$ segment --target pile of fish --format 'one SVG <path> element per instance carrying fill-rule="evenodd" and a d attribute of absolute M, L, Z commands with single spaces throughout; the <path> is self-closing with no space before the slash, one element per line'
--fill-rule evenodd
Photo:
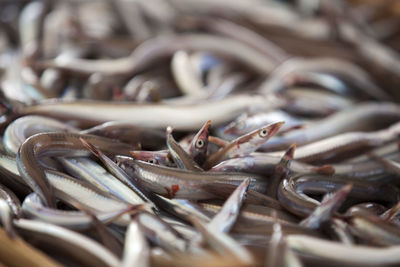
<path fill-rule="evenodd" d="M 277 1 L 255 0 L 102 0 L 34 1 L 0 1 L 0 263 L 9 266 L 339 266 L 400 266 L 400 260 L 400 53 L 400 5 L 395 1 L 340 1 L 318 0 Z"/>

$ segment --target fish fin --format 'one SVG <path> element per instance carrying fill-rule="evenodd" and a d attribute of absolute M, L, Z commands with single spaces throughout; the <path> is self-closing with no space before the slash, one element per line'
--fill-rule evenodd
<path fill-rule="evenodd" d="M 315 210 L 306 218 L 300 222 L 300 225 L 306 227 L 313 229 L 318 229 L 321 225 L 323 223 L 329 220 L 332 216 L 340 207 L 345 200 L 348 195 L 351 191 L 354 185 L 350 183 L 345 185 L 341 188 L 338 191 L 326 194 L 321 202 L 321 204 L 315 208 Z"/>
<path fill-rule="evenodd" d="M 399 202 L 391 208 L 385 212 L 380 216 L 383 220 L 390 221 L 397 215 L 400 213 L 400 202 Z"/>
<path fill-rule="evenodd" d="M 81 137 L 79 138 L 83 145 L 91 152 L 97 157 L 100 158 L 103 156 L 103 153 L 99 150 L 93 145 L 84 139 L 84 138 Z"/>
<path fill-rule="evenodd" d="M 267 195 L 273 198 L 277 198 L 277 192 L 281 181 L 285 179 L 289 173 L 289 167 L 292 160 L 294 156 L 294 153 L 296 148 L 296 144 L 294 142 L 284 154 L 281 159 L 279 163 L 276 165 L 274 173 L 271 178 L 268 187 L 267 191 Z"/>
<path fill-rule="evenodd" d="M 296 143 L 293 143 L 287 150 L 284 155 L 283 155 L 279 164 L 285 164 L 285 166 L 288 166 L 288 163 L 289 165 L 291 160 L 292 162 L 296 148 Z"/>

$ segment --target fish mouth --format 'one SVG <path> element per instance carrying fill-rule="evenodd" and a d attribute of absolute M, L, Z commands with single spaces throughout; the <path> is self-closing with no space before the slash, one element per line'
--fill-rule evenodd
<path fill-rule="evenodd" d="M 200 137 L 201 136 L 207 135 L 209 134 L 209 130 L 211 125 L 211 120 L 208 120 L 205 124 L 200 131 L 201 133 Z"/>

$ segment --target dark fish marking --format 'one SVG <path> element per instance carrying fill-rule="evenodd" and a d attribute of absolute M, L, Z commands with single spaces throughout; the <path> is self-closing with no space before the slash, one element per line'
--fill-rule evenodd
<path fill-rule="evenodd" d="M 323 165 L 323 166 L 312 169 L 317 173 L 329 175 L 331 175 L 335 174 L 335 170 L 333 166 L 329 165 Z"/>
<path fill-rule="evenodd" d="M 172 185 L 171 187 L 172 188 L 164 187 L 167 192 L 167 197 L 171 199 L 175 197 L 177 192 L 181 189 L 180 188 L 178 184 L 174 184 L 176 185 Z"/>

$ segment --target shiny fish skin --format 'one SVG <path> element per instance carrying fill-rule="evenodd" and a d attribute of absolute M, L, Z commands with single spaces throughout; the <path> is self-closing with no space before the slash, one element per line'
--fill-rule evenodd
<path fill-rule="evenodd" d="M 268 110 L 281 105 L 280 100 L 275 97 L 265 97 L 257 95 L 252 96 L 244 95 L 237 95 L 220 100 L 208 101 L 201 104 L 187 105 L 149 104 L 113 103 L 97 101 L 48 101 L 34 106 L 22 108 L 19 112 L 22 114 L 34 114 L 43 115 L 64 120 L 67 119 L 81 121 L 85 124 L 93 125 L 110 121 L 115 121 L 128 122 L 149 127 L 164 128 L 171 126 L 178 130 L 196 130 L 203 126 L 204 121 L 211 120 L 215 125 L 223 123 L 248 110 L 249 106 L 263 110 Z"/>
<path fill-rule="evenodd" d="M 97 157 L 98 157 L 112 174 L 122 182 L 130 188 L 141 198 L 151 206 L 149 207 L 156 211 L 160 208 L 184 220 L 188 218 L 186 209 L 180 207 L 179 203 L 176 203 L 172 200 L 168 200 L 150 191 L 147 187 L 143 186 L 138 179 L 129 177 L 128 174 L 115 163 L 95 147 L 83 139 L 81 141 L 85 146 L 89 150 Z"/>
<path fill-rule="evenodd" d="M 400 1 L 347 0 L 337 1 L 301 0 L 297 1 L 263 0 L 111 0 L 29 1 L 0 1 L 0 174 L 0 250 L 0 264 L 39 267 L 43 265 L 88 266 L 189 267 L 312 266 L 400 266 L 400 91 L 396 89 L 400 83 Z"/>
<path fill-rule="evenodd" d="M 87 183 L 78 180 L 74 178 L 63 173 L 58 172 L 50 170 L 46 170 L 45 173 L 49 183 L 55 188 L 55 195 L 61 198 L 67 202 L 68 202 L 68 199 L 63 199 L 65 195 L 68 196 L 87 208 L 97 211 L 110 211 L 121 210 L 127 208 L 128 204 L 123 202 L 104 195 L 103 193 L 95 188 L 91 185 Z M 10 160 L 8 163 L 10 172 L 11 170 L 15 175 L 19 176 L 17 168 L 17 164 L 15 160 L 14 161 Z M 58 192 L 63 193 L 58 196 Z M 103 203 L 103 204 L 99 206 L 99 203 Z"/>
<path fill-rule="evenodd" d="M 300 222 L 300 225 L 313 229 L 318 229 L 322 223 L 328 221 L 334 212 L 336 212 L 344 201 L 354 186 L 351 184 L 349 184 L 344 186 L 344 187 L 333 193 L 329 193 L 325 195 L 320 204 L 307 218 Z"/>
<path fill-rule="evenodd" d="M 240 208 L 245 197 L 245 194 L 249 185 L 249 179 L 247 179 L 242 182 L 226 201 L 219 211 L 208 224 L 209 227 L 214 227 L 220 231 L 227 233 L 235 222 L 240 212 Z"/>
<path fill-rule="evenodd" d="M 282 78 L 297 72 L 295 71 L 306 72 L 315 70 L 329 72 L 335 72 L 343 75 L 344 76 L 350 76 L 355 83 L 368 94 L 382 100 L 386 100 L 390 99 L 386 93 L 369 79 L 367 73 L 362 69 L 355 65 L 342 60 L 340 60 L 333 58 L 322 58 L 305 60 L 296 58 L 287 61 L 282 65 L 272 74 L 273 78 L 267 79 L 260 87 L 259 91 L 265 94 L 279 91 L 285 88 L 285 84 L 281 82 L 286 80 Z"/>
<path fill-rule="evenodd" d="M 209 183 L 214 183 L 238 185 L 247 178 L 250 178 L 250 184 L 249 188 L 263 193 L 266 189 L 267 179 L 256 175 L 236 173 L 214 172 L 196 172 L 185 170 L 181 170 L 147 163 L 138 161 L 120 161 L 119 164 L 122 168 L 126 170 L 129 175 L 139 178 L 147 187 L 157 193 L 166 195 L 172 197 L 194 199 L 204 199 L 211 198 L 212 195 L 198 188 L 202 185 Z"/>
<path fill-rule="evenodd" d="M 390 203 L 397 202 L 398 194 L 396 188 L 379 181 L 361 181 L 349 178 L 350 177 L 331 176 L 309 175 L 292 175 L 283 180 L 279 187 L 278 194 L 278 199 L 283 207 L 292 213 L 301 217 L 306 217 L 321 203 L 313 198 L 309 197 L 306 193 L 326 193 L 350 183 L 354 186 L 352 191 L 348 196 L 349 198 L 353 197 L 360 200 L 369 201 L 373 199 L 377 201 L 389 202 Z M 384 176 L 380 178 L 384 180 Z M 306 190 L 308 186 L 310 190 Z"/>
<path fill-rule="evenodd" d="M 133 73 L 141 70 L 152 61 L 172 54 L 176 51 L 183 49 L 191 49 L 210 50 L 220 54 L 230 55 L 261 73 L 268 73 L 273 69 L 275 64 L 267 57 L 255 50 L 242 43 L 229 38 L 220 37 L 207 34 L 187 34 L 177 35 L 169 34 L 171 35 L 160 36 L 143 43 L 128 57 L 111 60 L 104 60 L 101 62 L 82 59 L 70 58 L 65 58 L 53 61 L 43 62 L 43 66 L 57 68 L 63 70 L 68 70 L 88 75 L 92 73 L 97 72 L 111 75 L 129 73 Z M 265 60 L 258 60 L 263 57 Z"/>
<path fill-rule="evenodd" d="M 277 221 L 282 224 L 294 223 L 298 223 L 299 219 L 284 210 L 279 210 L 261 205 L 247 204 L 243 204 L 240 211 L 239 216 L 237 220 L 240 221 L 249 222 L 257 224 L 264 223 L 271 223 Z M 201 203 L 201 207 L 206 211 L 213 214 L 217 214 L 221 209 L 221 205 L 214 204 L 210 203 Z"/>
<path fill-rule="evenodd" d="M 171 127 L 167 127 L 167 146 L 169 150 L 169 153 L 173 159 L 178 168 L 190 170 L 195 171 L 202 171 L 201 167 L 197 164 L 194 160 L 181 146 L 174 138 L 172 135 L 172 129 Z"/>
<path fill-rule="evenodd" d="M 92 226 L 92 218 L 84 212 L 80 211 L 68 211 L 56 209 L 51 209 L 44 206 L 41 202 L 39 198 L 34 192 L 26 197 L 22 205 L 22 210 L 25 217 L 34 219 L 68 228 L 68 229 L 79 230 L 81 231 L 90 229 Z M 97 218 L 104 223 L 108 222 L 112 219 L 121 214 L 120 209 L 115 211 L 107 212 L 102 212 L 96 213 Z"/>
<path fill-rule="evenodd" d="M 132 160 L 138 160 L 148 162 L 154 164 L 158 164 L 164 166 L 168 166 L 172 167 L 176 165 L 174 163 L 168 156 L 168 150 L 154 151 L 140 151 L 136 150 L 134 151 L 130 151 L 130 155 Z M 118 161 L 119 158 L 123 159 L 124 158 L 130 158 L 117 155 L 114 160 Z"/>
<path fill-rule="evenodd" d="M 2 198 L 1 200 L 0 198 L 0 221 L 1 219 L 2 226 L 10 238 L 15 238 L 16 236 L 16 234 L 13 227 L 13 211 L 12 211 L 10 206 L 7 202 L 7 201 Z"/>
<path fill-rule="evenodd" d="M 191 95 L 198 96 L 206 93 L 206 90 L 203 90 L 204 85 L 199 74 L 194 71 L 193 67 L 190 62 L 188 54 L 185 51 L 181 50 L 176 52 L 172 58 L 171 63 L 171 70 L 175 80 L 179 88 L 184 95 Z"/>
<path fill-rule="evenodd" d="M 56 120 L 44 117 L 38 116 L 24 116 L 13 121 L 7 128 L 5 132 L 3 141 L 6 149 L 12 155 L 16 155 L 19 148 L 26 139 L 31 136 L 38 133 L 51 132 L 78 132 L 78 129 L 69 125 Z"/>
<path fill-rule="evenodd" d="M 150 266 L 149 262 L 149 258 L 150 250 L 146 241 L 143 235 L 140 231 L 140 229 L 137 222 L 133 221 L 129 224 L 126 235 L 124 250 L 121 267 L 126 267 L 132 267 L 130 266 L 144 267 Z"/>
<path fill-rule="evenodd" d="M 12 213 L 14 217 L 19 218 L 21 215 L 21 205 L 20 201 L 16 195 L 9 189 L 6 187 L 2 185 L 0 185 L 0 199 L 4 200 L 9 206 Z"/>
<path fill-rule="evenodd" d="M 277 111 L 265 112 L 253 114 L 245 114 L 241 115 L 235 119 L 232 123 L 228 124 L 224 129 L 224 134 L 229 134 L 242 135 L 259 128 L 264 125 L 270 124 L 279 121 L 283 121 L 286 123 L 281 127 L 280 131 L 288 130 L 294 127 L 301 127 L 303 123 L 304 123 L 302 119 L 296 118 L 287 113 L 281 110 Z"/>
<path fill-rule="evenodd" d="M 209 140 L 209 133 L 211 124 L 211 120 L 208 120 L 197 133 L 193 138 L 193 139 L 190 144 L 189 151 L 190 155 L 193 157 L 194 161 L 198 163 L 200 166 L 204 166 L 203 165 L 206 160 Z"/>
<path fill-rule="evenodd" d="M 313 173 L 345 175 L 351 177 L 363 179 L 364 178 L 384 174 L 385 168 L 383 164 L 370 159 L 365 161 L 357 160 L 357 157 L 356 157 L 349 160 L 348 162 L 323 165 L 314 165 L 301 162 L 302 161 L 292 160 L 291 165 L 287 168 L 296 173 L 300 173 L 309 174 Z M 275 167 L 279 162 L 281 158 L 276 156 L 271 156 L 266 153 L 257 153 L 249 156 L 225 160 L 213 167 L 210 171 L 232 171 L 247 172 L 263 174 L 273 173 Z M 393 159 L 400 160 L 400 155 L 397 150 L 397 144 L 393 153 L 386 153 L 382 155 L 389 160 Z M 379 148 L 371 151 L 374 154 L 378 152 Z M 367 159 L 366 155 L 361 158 Z"/>
<path fill-rule="evenodd" d="M 150 149 L 157 148 L 161 145 L 165 143 L 165 135 L 163 130 L 145 127 L 140 126 L 137 124 L 115 121 L 109 121 L 91 128 L 80 131 L 81 134 L 90 134 L 119 140 L 122 142 L 131 144 L 135 145 L 139 143 L 141 144 L 142 148 Z"/>
<path fill-rule="evenodd" d="M 117 147 L 112 140 L 105 138 L 88 135 L 84 135 L 69 133 L 43 133 L 32 136 L 26 140 L 20 148 L 17 155 L 17 164 L 19 172 L 26 183 L 41 197 L 45 204 L 54 208 L 55 203 L 53 190 L 46 179 L 43 171 L 38 160 L 40 156 L 61 155 L 65 156 L 66 152 L 67 154 L 77 156 L 79 155 L 84 156 L 89 154 L 78 138 L 84 138 L 90 140 L 95 144 L 100 146 L 107 152 L 117 154 L 123 154 L 127 155 L 132 147 L 121 143 Z"/>
<path fill-rule="evenodd" d="M 345 263 L 356 264 L 367 266 L 371 265 L 375 266 L 383 264 L 399 264 L 400 260 L 399 254 L 400 246 L 396 246 L 379 248 L 357 245 L 357 246 L 348 245 L 344 246 L 342 243 L 324 240 L 317 238 L 301 235 L 291 235 L 287 237 L 287 241 L 290 248 L 298 252 L 299 252 L 315 256 L 319 256 L 332 261 Z M 331 252 L 335 250 L 335 254 Z"/>
<path fill-rule="evenodd" d="M 75 177 L 80 178 L 95 186 L 107 194 L 110 194 L 125 202 L 135 205 L 143 203 L 142 199 L 133 192 L 130 188 L 125 185 L 95 162 L 89 159 L 85 158 L 61 158 L 59 159 L 69 172 Z"/>
<path fill-rule="evenodd" d="M 299 147 L 296 151 L 295 159 L 307 162 L 317 161 L 317 159 L 322 160 L 330 159 L 338 154 L 358 149 L 376 147 L 395 140 L 400 132 L 400 123 L 395 123 L 388 128 L 373 132 L 350 132 L 338 135 L 318 141 Z M 283 152 L 271 152 L 268 154 L 277 156 L 283 154 Z"/>
<path fill-rule="evenodd" d="M 19 196 L 24 196 L 28 195 L 32 191 L 24 181 L 19 174 L 17 167 L 16 160 L 14 157 L 12 157 L 0 154 L 0 173 L 1 173 L 0 177 L 3 177 L 1 181 L 3 185 L 7 186 L 8 187 L 13 190 L 13 192 Z"/>
<path fill-rule="evenodd" d="M 31 235 L 36 237 L 47 244 L 69 252 L 69 255 L 85 264 L 94 264 L 97 266 L 116 266 L 120 264 L 120 260 L 105 248 L 96 242 L 82 235 L 67 229 L 47 223 L 31 220 L 21 219 L 14 221 L 14 224 L 17 229 L 27 235 Z"/>
<path fill-rule="evenodd" d="M 254 260 L 252 256 L 247 250 L 247 249 L 241 246 L 233 239 L 228 235 L 215 229 L 209 225 L 205 225 L 193 217 L 192 220 L 193 223 L 196 227 L 202 234 L 204 238 L 208 243 L 208 244 L 216 249 L 216 251 L 223 255 L 228 255 L 235 258 L 239 261 L 246 265 L 252 265 Z"/>
<path fill-rule="evenodd" d="M 50 184 L 54 187 L 56 191 L 62 192 L 82 205 L 86 207 L 91 210 L 107 212 L 118 210 L 122 210 L 127 208 L 129 204 L 125 202 L 120 201 L 104 195 L 99 191 L 92 187 L 91 185 L 78 180 L 62 173 L 57 172 L 49 170 L 45 172 Z M 67 202 L 68 202 L 68 199 L 62 199 Z M 56 197 L 59 193 L 56 192 Z M 59 197 L 63 198 L 61 194 Z"/>
<path fill-rule="evenodd" d="M 378 122 L 381 123 L 387 120 L 389 122 L 397 122 L 400 118 L 400 106 L 392 103 L 364 103 L 345 109 L 327 117 L 322 120 L 306 123 L 304 129 L 295 130 L 284 134 L 278 137 L 272 137 L 262 148 L 271 151 L 278 149 L 282 149 L 295 142 L 297 146 L 303 145 L 345 132 L 365 130 L 373 129 L 373 124 Z"/>
<path fill-rule="evenodd" d="M 242 136 L 237 138 L 219 150 L 215 153 L 209 156 L 205 163 L 205 167 L 210 168 L 217 164 L 223 160 L 228 159 L 234 157 L 238 157 L 242 156 L 247 155 L 255 151 L 263 144 L 269 140 L 280 128 L 285 122 L 277 122 L 262 127 Z"/>
<path fill-rule="evenodd" d="M 146 213 L 141 213 L 137 219 L 138 224 L 140 228 L 146 235 L 149 239 L 156 243 L 161 247 L 170 252 L 182 252 L 186 251 L 187 247 L 187 241 L 182 238 L 171 226 L 159 218 L 153 215 Z"/>
<path fill-rule="evenodd" d="M 348 219 L 349 227 L 352 234 L 367 244 L 371 244 L 381 246 L 400 245 L 400 232 L 397 226 L 389 222 L 387 222 L 374 215 L 361 212 Z"/>

